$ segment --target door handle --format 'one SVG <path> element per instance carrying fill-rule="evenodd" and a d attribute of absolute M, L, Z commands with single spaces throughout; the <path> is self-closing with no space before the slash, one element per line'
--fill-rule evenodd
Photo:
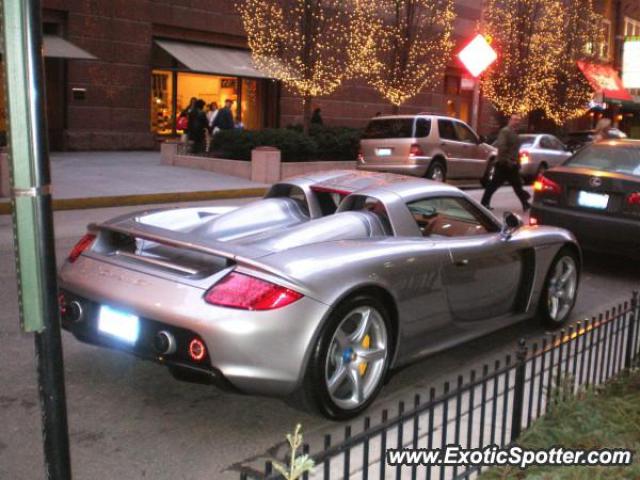
<path fill-rule="evenodd" d="M 466 266 L 469 264 L 469 260 L 467 259 L 461 259 L 454 262 L 454 265 L 459 267 Z"/>

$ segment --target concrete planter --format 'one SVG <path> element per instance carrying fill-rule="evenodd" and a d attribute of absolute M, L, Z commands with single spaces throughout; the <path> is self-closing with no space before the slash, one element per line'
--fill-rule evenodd
<path fill-rule="evenodd" d="M 282 162 L 279 149 L 272 147 L 259 147 L 253 150 L 251 161 L 233 160 L 184 154 L 179 153 L 179 142 L 164 142 L 161 148 L 161 158 L 163 164 L 199 169 L 249 179 L 255 182 L 270 184 L 292 176 L 336 169 L 356 169 L 356 161 L 318 161 L 296 162 Z"/>

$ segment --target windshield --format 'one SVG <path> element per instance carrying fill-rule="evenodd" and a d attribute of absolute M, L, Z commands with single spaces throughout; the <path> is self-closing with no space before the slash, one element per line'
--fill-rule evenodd
<path fill-rule="evenodd" d="M 391 118 L 389 119 L 379 119 L 373 120 L 369 123 L 364 132 L 362 138 L 365 139 L 382 139 L 405 138 L 411 138 L 413 135 L 413 128 L 414 118 Z"/>
<path fill-rule="evenodd" d="M 640 146 L 591 145 L 581 150 L 568 160 L 565 165 L 569 166 L 589 168 L 610 172 L 627 174 L 640 176 Z"/>

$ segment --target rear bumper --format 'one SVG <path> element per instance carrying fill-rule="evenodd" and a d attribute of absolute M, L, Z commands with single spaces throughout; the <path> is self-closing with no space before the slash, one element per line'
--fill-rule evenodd
<path fill-rule="evenodd" d="M 426 174 L 430 159 L 416 159 L 414 163 L 404 163 L 382 164 L 374 163 L 376 164 L 357 162 L 357 169 L 367 171 L 388 172 L 421 177 Z"/>
<path fill-rule="evenodd" d="M 205 291 L 169 280 L 104 263 L 82 255 L 74 264 L 66 264 L 60 271 L 60 288 L 83 301 L 87 305 L 85 317 L 81 321 L 64 325 L 80 340 L 123 351 L 172 367 L 194 369 L 210 376 L 213 384 L 230 385 L 241 392 L 279 396 L 291 393 L 301 382 L 310 348 L 329 307 L 307 296 L 283 308 L 269 311 L 251 311 L 219 307 L 208 304 L 203 300 Z M 138 341 L 132 347 L 105 336 L 97 328 L 98 305 L 107 305 L 138 315 L 141 329 Z M 169 330 L 179 340 L 189 335 L 197 335 L 205 343 L 208 353 L 207 361 L 194 366 L 185 353 L 188 343 L 182 342 L 175 355 L 159 355 L 153 347 L 153 337 L 160 329 Z"/>
<path fill-rule="evenodd" d="M 640 259 L 640 220 L 614 218 L 585 211 L 572 210 L 540 204 L 536 202 L 532 207 L 530 216 L 536 218 L 541 225 L 552 225 L 567 229 L 574 233 L 580 244 L 586 250 L 592 250 L 605 253 L 620 254 Z"/>

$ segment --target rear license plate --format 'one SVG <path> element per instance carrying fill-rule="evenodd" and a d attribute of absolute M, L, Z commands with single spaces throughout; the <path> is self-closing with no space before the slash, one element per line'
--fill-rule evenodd
<path fill-rule="evenodd" d="M 376 155 L 379 156 L 390 156 L 392 152 L 391 148 L 377 148 L 376 151 Z"/>
<path fill-rule="evenodd" d="M 600 194 L 591 192 L 583 191 L 579 191 L 577 202 L 579 206 L 590 208 L 599 209 L 603 210 L 607 208 L 609 199 L 609 194 Z"/>
<path fill-rule="evenodd" d="M 109 335 L 131 344 L 135 344 L 138 338 L 139 332 L 139 317 L 113 308 L 108 306 L 101 306 L 99 311 L 98 322 L 98 330 L 102 333 Z"/>

